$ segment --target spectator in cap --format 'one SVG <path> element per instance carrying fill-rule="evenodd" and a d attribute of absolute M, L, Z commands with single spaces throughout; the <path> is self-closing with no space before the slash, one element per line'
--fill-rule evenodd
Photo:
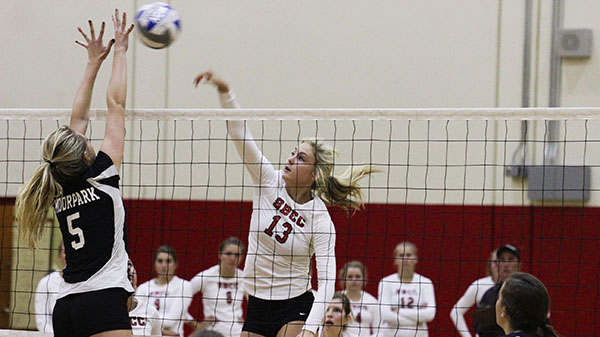
<path fill-rule="evenodd" d="M 498 275 L 498 283 L 485 292 L 477 306 L 477 310 L 474 315 L 474 329 L 479 337 L 496 337 L 504 335 L 504 331 L 500 326 L 496 324 L 496 320 L 495 305 L 499 295 L 500 290 L 504 282 L 514 273 L 520 271 L 521 256 L 519 250 L 514 246 L 510 244 L 505 244 L 497 249 L 496 253 L 497 257 Z"/>

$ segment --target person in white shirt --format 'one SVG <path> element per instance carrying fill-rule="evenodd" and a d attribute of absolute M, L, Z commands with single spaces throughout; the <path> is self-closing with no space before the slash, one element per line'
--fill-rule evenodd
<path fill-rule="evenodd" d="M 62 272 L 66 264 L 66 259 L 64 245 L 61 240 L 58 250 L 58 258 L 61 264 L 61 270 L 52 272 L 40 280 L 37 287 L 35 295 L 35 312 L 38 331 L 42 332 L 51 333 L 53 332 L 52 319 L 52 315 L 54 307 L 59 291 L 60 284 L 63 281 Z"/>
<path fill-rule="evenodd" d="M 379 310 L 379 304 L 376 298 L 363 290 L 366 282 L 367 272 L 364 264 L 358 261 L 350 261 L 343 266 L 338 275 L 343 292 L 348 298 L 350 302 L 354 319 L 348 326 L 348 334 L 355 336 L 366 336 L 377 335 L 377 331 L 380 320 Z"/>
<path fill-rule="evenodd" d="M 154 265 L 157 277 L 146 282 L 140 285 L 136 291 L 135 297 L 141 302 L 146 302 L 148 306 L 154 306 L 159 313 L 161 331 L 164 336 L 183 336 L 183 328 L 186 323 L 195 329 L 196 325 L 194 319 L 188 312 L 193 296 L 192 286 L 190 282 L 180 278 L 175 275 L 177 267 L 177 261 L 175 250 L 171 247 L 167 245 L 162 245 L 157 250 L 154 259 Z"/>
<path fill-rule="evenodd" d="M 334 294 L 336 272 L 335 247 L 336 233 L 327 206 L 339 206 L 348 210 L 359 210 L 363 203 L 359 180 L 375 171 L 371 166 L 352 166 L 339 175 L 333 175 L 335 150 L 323 142 L 312 140 L 299 141 L 284 165 L 283 170 L 277 171 L 256 144 L 246 123 L 240 120 L 229 120 L 227 124 L 228 134 L 235 144 L 237 150 L 255 186 L 248 242 L 248 250 L 244 271 L 244 287 L 249 296 L 247 313 L 241 337 L 293 337 L 298 336 L 315 337 L 327 305 Z M 198 74 L 194 81 L 196 85 L 202 81 L 207 81 L 217 87 L 223 108 L 240 108 L 234 94 L 226 83 L 209 72 Z M 316 258 L 318 289 L 315 295 L 310 291 L 309 262 L 314 254 Z"/>
<path fill-rule="evenodd" d="M 415 267 L 418 261 L 416 245 L 409 242 L 402 242 L 394 249 L 394 255 L 397 272 L 384 278 L 380 281 L 378 295 L 381 308 L 381 323 L 379 332 L 379 336 L 409 337 L 428 337 L 427 323 L 435 318 L 436 306 L 433 283 L 427 278 L 415 272 Z"/>
<path fill-rule="evenodd" d="M 160 319 L 159 314 L 154 306 L 150 306 L 138 299 L 132 293 L 127 302 L 132 332 L 134 336 L 161 336 Z M 131 259 L 128 262 L 128 277 L 135 291 L 137 287 L 137 273 Z"/>
<path fill-rule="evenodd" d="M 354 336 L 349 331 L 349 326 L 353 321 L 353 315 L 350 302 L 347 296 L 340 292 L 336 292 L 329 304 L 325 313 L 322 324 L 321 337 L 345 337 Z"/>
<path fill-rule="evenodd" d="M 192 290 L 194 294 L 202 291 L 202 301 L 203 305 L 204 321 L 200 324 L 199 329 L 210 329 L 219 332 L 226 337 L 240 336 L 242 328 L 243 318 L 243 311 L 242 306 L 244 298 L 244 292 L 242 282 L 242 271 L 238 269 L 242 257 L 245 251 L 245 247 L 238 237 L 230 237 L 223 241 L 219 248 L 219 264 L 201 272 L 191 279 Z"/>
<path fill-rule="evenodd" d="M 486 269 L 487 277 L 476 280 L 469 286 L 461 298 L 457 302 L 451 310 L 450 316 L 457 330 L 462 337 L 472 337 L 472 336 L 464 318 L 465 313 L 473 306 L 479 303 L 484 293 L 498 282 L 498 267 L 496 254 L 496 250 L 493 250 L 488 260 Z"/>

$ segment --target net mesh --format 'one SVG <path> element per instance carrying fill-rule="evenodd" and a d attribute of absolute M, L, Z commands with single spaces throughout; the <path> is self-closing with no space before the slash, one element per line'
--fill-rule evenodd
<path fill-rule="evenodd" d="M 330 144 L 340 153 L 335 162 L 335 172 L 370 163 L 383 171 L 361 181 L 366 207 L 351 216 L 340 208 L 329 208 L 337 232 L 336 257 L 338 269 L 351 260 L 361 261 L 368 269 L 363 289 L 377 298 L 379 280 L 398 271 L 393 249 L 402 241 L 414 242 L 418 252 L 416 272 L 431 280 L 435 293 L 435 317 L 424 325 L 431 335 L 450 336 L 459 335 L 453 321 L 459 314 L 451 309 L 473 281 L 484 277 L 491 250 L 509 242 L 520 250 L 522 259 L 521 270 L 534 274 L 546 284 L 551 297 L 551 322 L 561 335 L 598 335 L 600 262 L 598 224 L 600 213 L 596 177 L 599 165 L 600 111 L 593 109 L 539 109 L 331 110 L 241 110 L 136 110 L 129 113 L 120 185 L 127 211 L 127 233 L 129 253 L 138 271 L 138 285 L 155 277 L 154 253 L 160 245 L 169 244 L 178 254 L 177 276 L 188 281 L 200 272 L 218 264 L 220 242 L 233 235 L 247 244 L 255 186 L 227 133 L 224 119 L 249 119 L 246 123 L 263 153 L 277 169 L 282 169 L 290 154 L 303 138 L 317 138 Z M 51 226 L 37 250 L 29 251 L 13 220 L 13 204 L 18 190 L 40 163 L 40 146 L 48 133 L 67 122 L 69 110 L 8 110 L 0 111 L 0 213 L 3 217 L 0 292 L 5 310 L 0 316 L 0 329 L 35 330 L 44 319 L 36 321 L 36 290 L 41 278 L 61 268 L 56 251 L 61 237 L 51 211 L 48 220 Z M 206 290 L 194 296 L 188 311 L 197 320 L 216 315 L 202 301 L 247 301 L 233 296 L 237 293 L 225 288 L 216 294 Z M 103 110 L 94 110 L 87 135 L 98 150 L 104 131 Z M 378 319 L 367 331 L 383 335 L 399 329 Z M 465 316 L 466 327 L 472 329 L 471 309 Z M 368 310 L 356 318 L 364 327 Z M 388 304 L 375 306 L 379 312 L 390 309 Z M 548 137 L 554 128 L 558 131 L 554 140 Z M 234 333 L 232 321 L 223 321 Z M 168 324 L 181 323 L 167 317 Z M 415 330 L 399 327 L 402 333 Z M 312 287 L 317 288 L 315 272 Z M 336 279 L 336 290 L 343 285 Z"/>

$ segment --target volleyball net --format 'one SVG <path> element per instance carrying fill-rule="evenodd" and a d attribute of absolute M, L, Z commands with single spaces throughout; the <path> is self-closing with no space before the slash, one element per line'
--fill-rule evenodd
<path fill-rule="evenodd" d="M 335 170 L 341 172 L 349 167 L 372 164 L 382 171 L 361 181 L 366 206 L 351 217 L 340 208 L 329 208 L 337 231 L 336 258 L 338 269 L 351 260 L 363 262 L 368 272 L 364 290 L 377 297 L 379 280 L 397 272 L 393 250 L 399 242 L 412 241 L 419 251 L 416 272 L 432 280 L 435 291 L 435 318 L 427 324 L 430 336 L 458 336 L 450 316 L 452 307 L 474 280 L 484 277 L 491 250 L 508 243 L 520 249 L 522 271 L 530 272 L 545 282 L 551 297 L 551 322 L 561 335 L 587 336 L 600 334 L 600 249 L 600 203 L 597 176 L 600 172 L 600 109 L 564 109 L 362 109 L 340 110 L 129 110 L 120 185 L 127 211 L 127 234 L 129 254 L 137 269 L 139 284 L 156 276 L 153 261 L 156 248 L 167 243 L 178 253 L 177 276 L 187 280 L 218 263 L 220 242 L 233 235 L 247 244 L 254 186 L 226 130 L 225 119 L 244 119 L 264 155 L 280 170 L 301 139 L 316 138 L 332 145 L 337 152 Z M 2 255 L 0 281 L 0 329 L 36 330 L 35 291 L 41 277 L 61 267 L 56 254 L 61 236 L 51 211 L 48 220 L 51 225 L 38 249 L 29 251 L 14 222 L 13 209 L 16 193 L 40 163 L 41 144 L 46 136 L 60 125 L 68 124 L 68 110 L 0 109 L 0 213 L 2 217 Z M 104 132 L 104 110 L 93 110 L 87 136 L 98 151 Z M 188 311 L 198 321 L 204 316 L 200 295 L 196 295 Z M 465 316 L 472 332 L 471 315 Z"/>

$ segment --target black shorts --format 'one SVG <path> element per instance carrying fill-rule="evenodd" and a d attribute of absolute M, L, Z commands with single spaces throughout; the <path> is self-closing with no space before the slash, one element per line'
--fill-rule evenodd
<path fill-rule="evenodd" d="M 250 295 L 247 306 L 247 313 L 242 330 L 258 334 L 267 337 L 276 337 L 280 329 L 289 322 L 296 321 L 306 321 L 312 307 L 314 300 L 313 294 L 309 291 L 297 297 L 285 300 L 263 300 Z"/>
<path fill-rule="evenodd" d="M 85 337 L 102 332 L 116 330 L 131 330 L 127 301 L 130 293 L 121 288 L 110 288 L 102 290 L 69 295 L 58 300 L 55 305 L 52 318 L 53 322 L 54 337 Z"/>

